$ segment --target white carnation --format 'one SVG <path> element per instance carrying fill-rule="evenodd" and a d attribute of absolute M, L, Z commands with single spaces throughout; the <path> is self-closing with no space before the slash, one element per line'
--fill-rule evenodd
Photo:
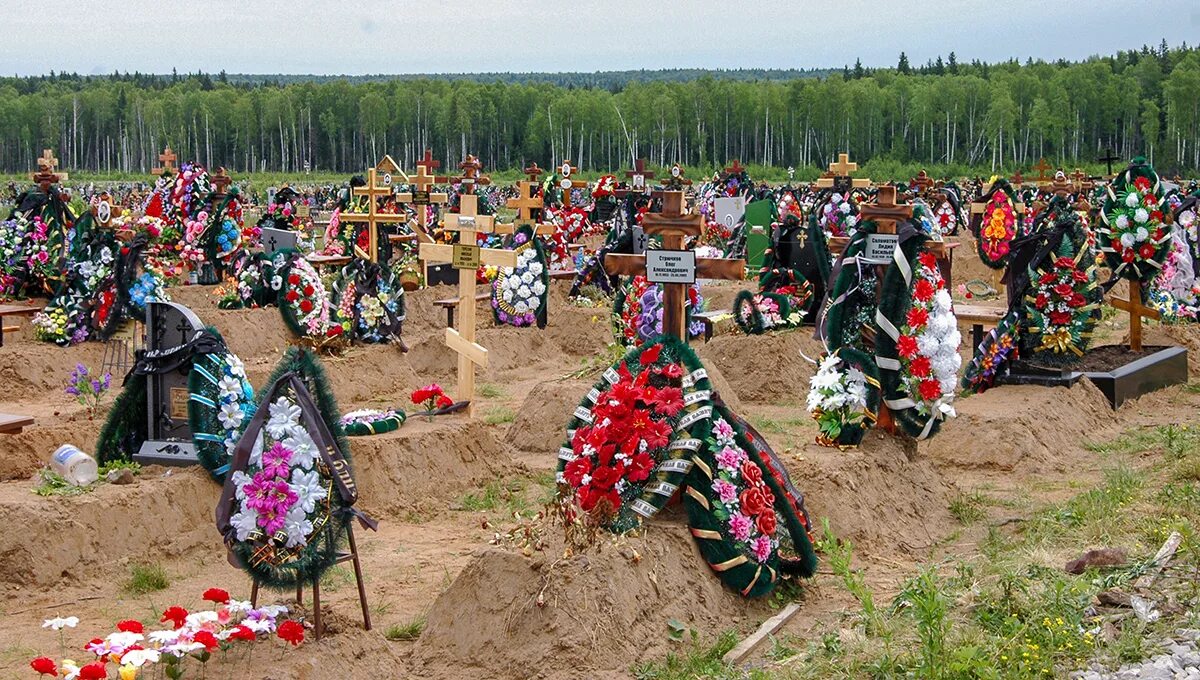
<path fill-rule="evenodd" d="M 1135 211 L 1134 218 L 1135 222 L 1142 224 L 1148 221 L 1149 217 L 1149 213 L 1143 208 L 1139 208 Z"/>
<path fill-rule="evenodd" d="M 1129 222 L 1127 215 L 1122 214 L 1117 217 L 1115 223 L 1117 228 L 1122 229 L 1127 229 Z"/>
<path fill-rule="evenodd" d="M 1135 207 L 1139 205 L 1140 199 L 1137 193 L 1131 191 L 1127 196 L 1125 202 L 1128 207 Z"/>

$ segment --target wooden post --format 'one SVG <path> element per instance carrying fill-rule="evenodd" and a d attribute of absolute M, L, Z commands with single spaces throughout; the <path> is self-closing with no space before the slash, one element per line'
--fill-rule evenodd
<path fill-rule="evenodd" d="M 1142 304 L 1140 285 L 1137 281 L 1128 281 L 1129 295 L 1129 300 L 1120 299 L 1114 296 L 1109 298 L 1109 303 L 1116 308 L 1127 312 L 1130 317 L 1129 331 L 1130 335 L 1130 350 L 1134 352 L 1141 352 L 1143 348 L 1142 339 L 1142 317 L 1157 320 L 1161 317 L 1157 310 L 1146 307 Z"/>

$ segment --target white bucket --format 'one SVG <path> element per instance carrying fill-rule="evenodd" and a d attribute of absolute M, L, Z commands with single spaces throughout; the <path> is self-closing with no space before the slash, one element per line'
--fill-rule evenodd
<path fill-rule="evenodd" d="M 94 482 L 98 479 L 98 469 L 96 461 L 89 455 L 71 444 L 64 444 L 55 451 L 51 459 L 51 468 L 60 475 L 68 482 L 77 486 L 85 486 Z"/>

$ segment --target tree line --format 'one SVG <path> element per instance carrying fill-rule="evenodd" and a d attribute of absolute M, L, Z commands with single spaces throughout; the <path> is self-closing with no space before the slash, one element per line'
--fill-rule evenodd
<path fill-rule="evenodd" d="M 0 79 L 0 172 L 28 171 L 44 147 L 53 148 L 65 169 L 143 174 L 156 165 L 159 151 L 169 144 L 180 157 L 239 172 L 357 172 L 389 152 L 406 168 L 429 147 L 448 170 L 470 152 L 491 169 L 518 168 L 533 160 L 545 166 L 567 160 L 584 170 L 619 170 L 642 156 L 654 164 L 710 168 L 735 158 L 760 165 L 822 167 L 842 151 L 856 159 L 952 165 L 997 171 L 1028 167 L 1043 157 L 1061 166 L 1094 161 L 1109 149 L 1120 157 L 1147 154 L 1164 173 L 1200 169 L 1200 49 L 1164 45 L 1074 62 L 959 63 L 954 54 L 914 67 L 903 53 L 895 69 L 866 69 L 860 63 L 829 72 L 746 72 L 618 72 L 602 79 L 590 73 L 560 80 L 454 76 L 295 80 L 295 76 L 266 76 L 113 74 L 109 76 L 56 75 Z"/>

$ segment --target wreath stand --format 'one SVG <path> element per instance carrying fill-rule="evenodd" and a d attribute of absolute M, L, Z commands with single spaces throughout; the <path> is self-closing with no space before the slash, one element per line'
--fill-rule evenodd
<path fill-rule="evenodd" d="M 349 552 L 339 552 L 335 559 L 334 564 L 341 564 L 349 561 L 353 562 L 353 566 L 363 618 L 364 629 L 368 631 L 372 629 L 361 565 L 353 530 L 353 524 L 347 524 L 347 531 L 349 548 Z M 322 637 L 323 631 L 323 624 L 320 603 L 320 576 L 312 579 L 313 614 L 314 634 L 315 639 L 319 641 Z M 250 603 L 252 607 L 257 607 L 257 602 L 259 590 L 259 583 L 256 578 L 252 583 Z M 303 581 L 296 583 L 296 599 L 297 605 L 303 606 Z"/>

